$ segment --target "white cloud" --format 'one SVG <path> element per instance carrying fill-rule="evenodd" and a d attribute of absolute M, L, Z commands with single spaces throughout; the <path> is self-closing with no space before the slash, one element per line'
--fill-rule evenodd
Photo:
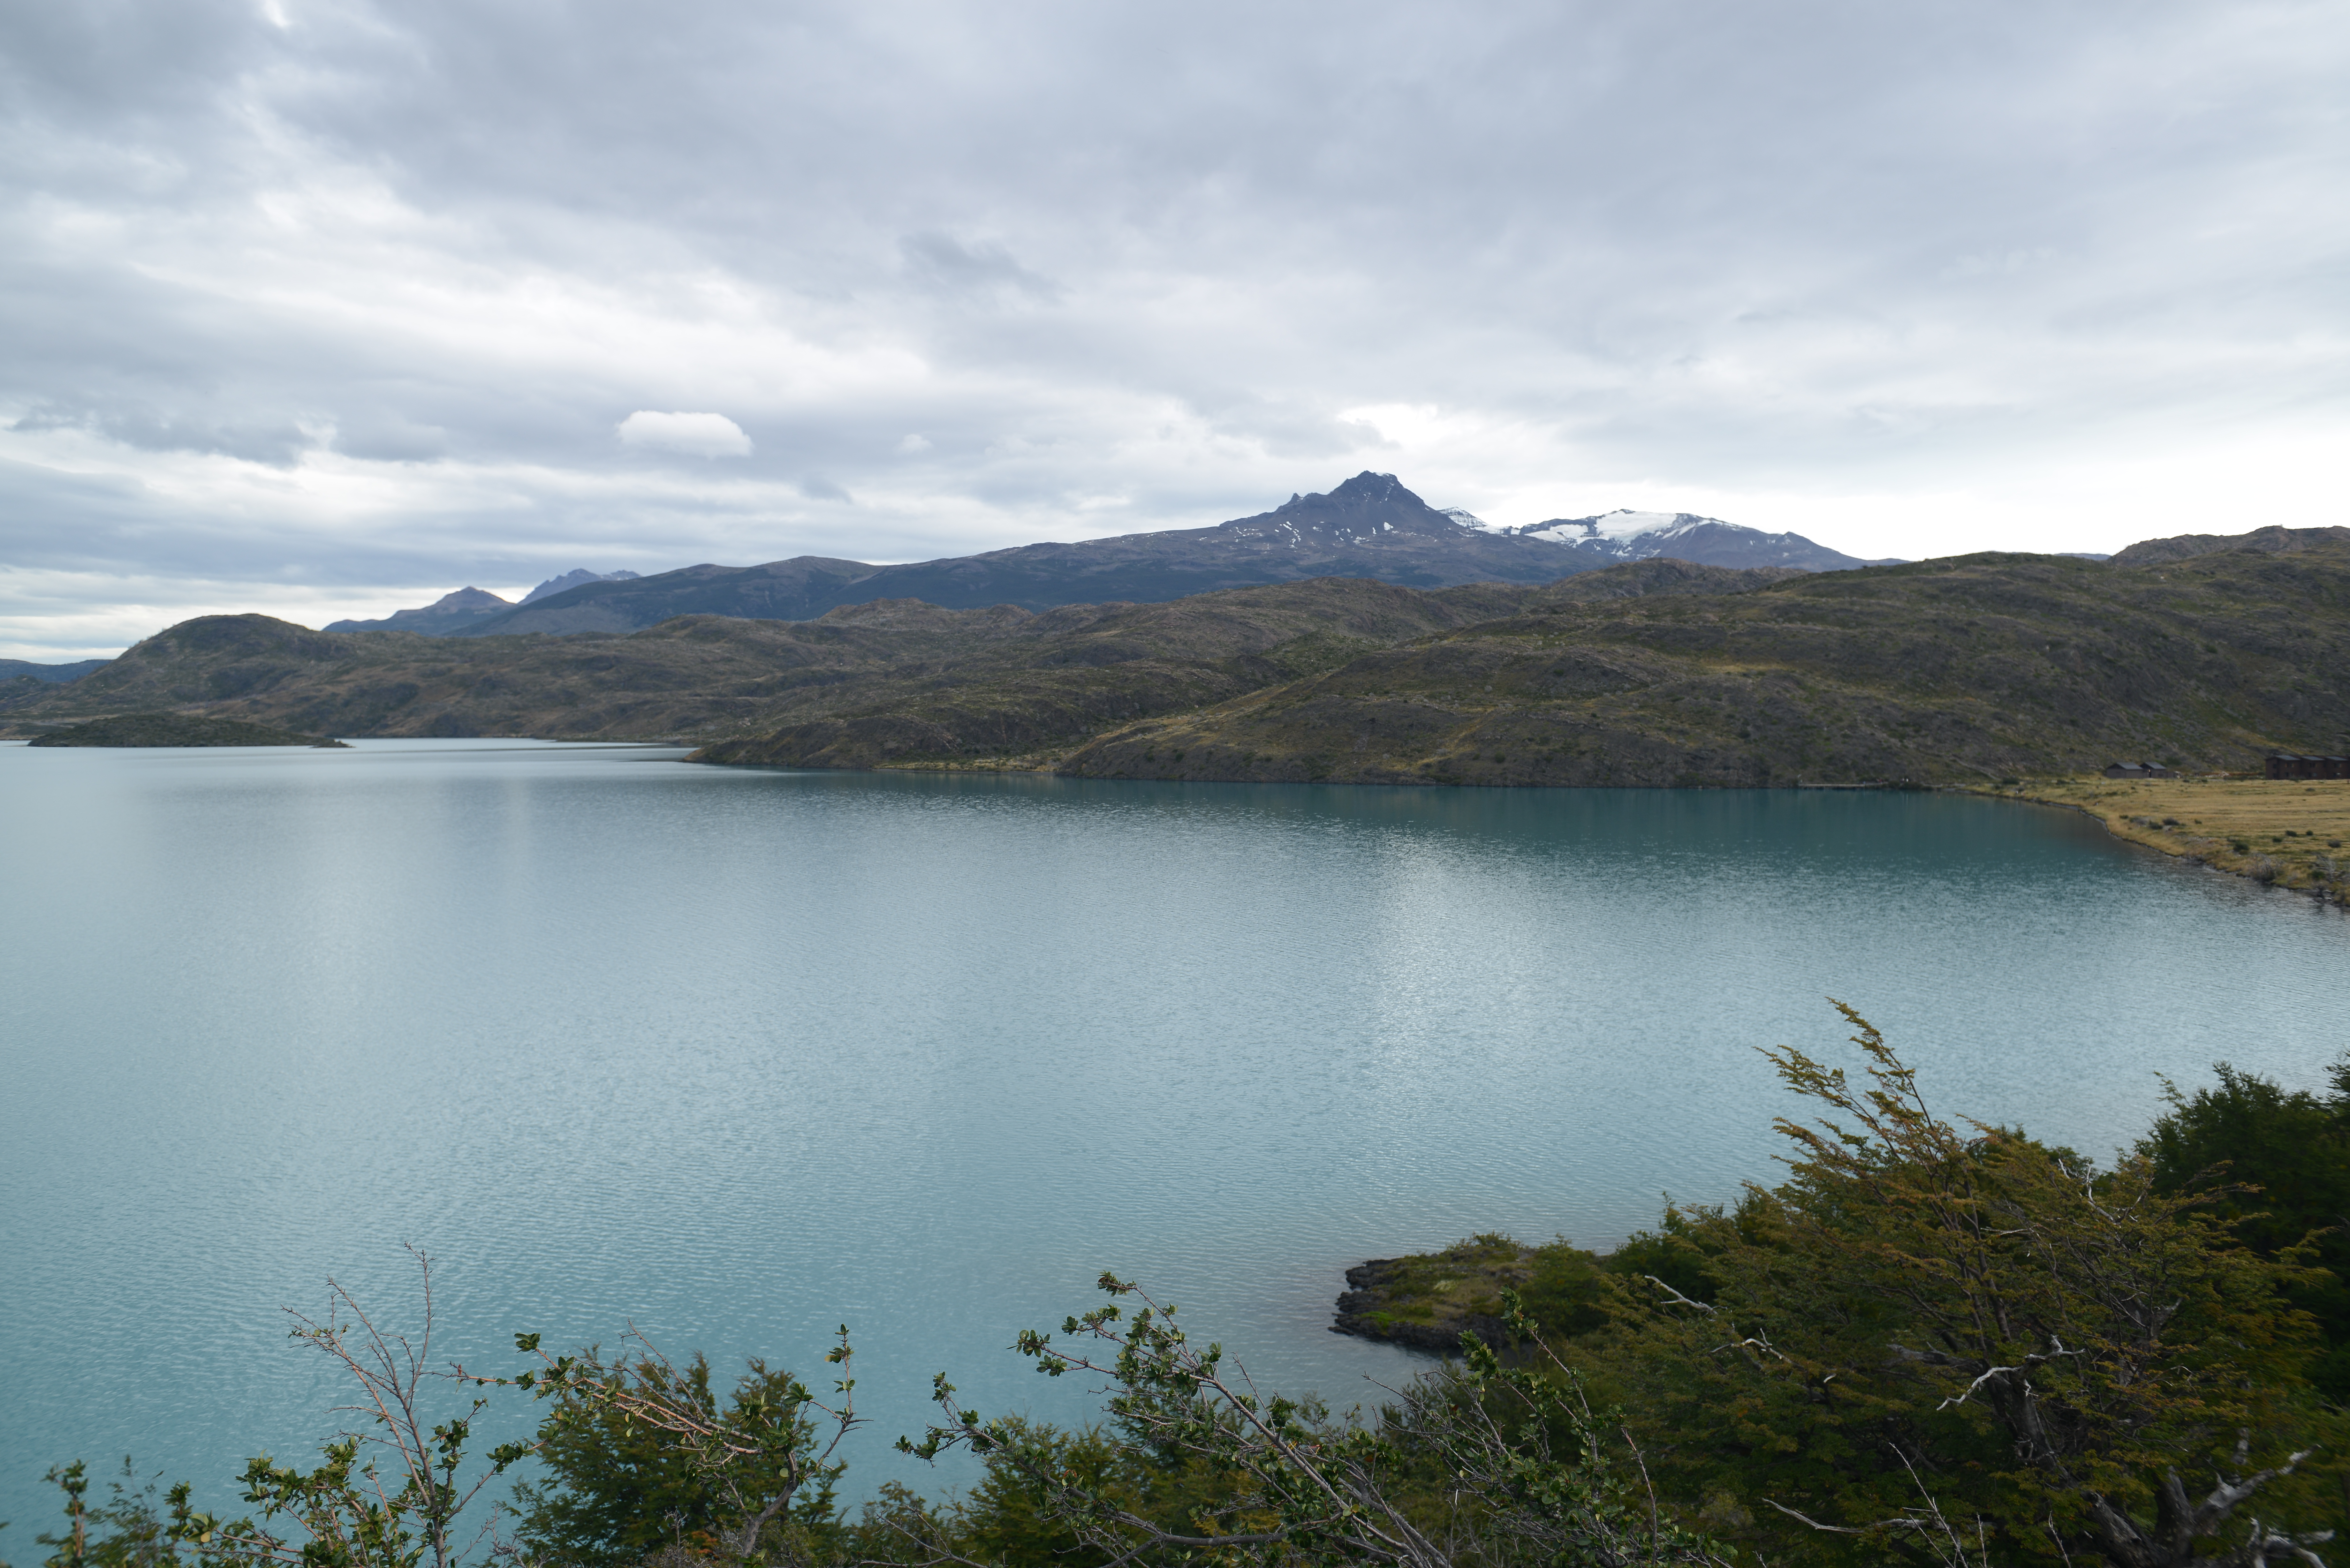
<path fill-rule="evenodd" d="M 707 412 L 666 412 L 639 410 L 621 421 L 617 431 L 623 445 L 667 450 L 706 458 L 748 456 L 753 449 L 750 440 L 739 426 L 723 415 Z"/>
<path fill-rule="evenodd" d="M 1274 10 L 1206 0 L 1175 17 L 1051 1 L 982 22 L 948 0 L 889 14 L 831 0 L 778 12 L 742 0 L 666 14 L 361 1 L 290 7 L 280 27 L 252 0 L 124 0 L 121 6 L 0 11 L 0 563 L 49 576 L 41 593 L 0 599 L 0 641 L 74 648 L 186 602 L 374 606 L 418 583 L 530 583 L 587 563 L 643 571 L 815 554 L 891 561 L 1221 520 L 1370 467 L 1498 523 L 1633 509 L 1690 510 L 1904 556 L 2036 542 L 2086 550 L 2262 515 L 2325 517 L 2336 489 L 2327 444 L 2350 413 L 2350 208 L 2328 198 L 2350 181 L 2350 12 L 2275 0 L 2113 8 L 1797 0 L 1774 7 L 1500 4 L 1461 18 L 1391 0 Z"/>

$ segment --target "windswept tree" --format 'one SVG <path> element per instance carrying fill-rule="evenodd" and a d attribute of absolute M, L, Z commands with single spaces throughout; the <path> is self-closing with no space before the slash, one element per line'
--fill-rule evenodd
<path fill-rule="evenodd" d="M 608 1361 L 594 1347 L 566 1356 L 545 1351 L 538 1334 L 517 1335 L 517 1346 L 540 1365 L 514 1377 L 480 1379 L 530 1390 L 553 1403 L 536 1435 L 545 1478 L 517 1489 L 520 1546 L 543 1560 L 590 1568 L 619 1568 L 665 1553 L 690 1561 L 809 1561 L 835 1556 L 838 1513 L 834 1487 L 845 1469 L 837 1450 L 857 1424 L 848 1330 L 842 1324 L 826 1360 L 840 1369 L 827 1403 L 791 1374 L 754 1358 L 723 1404 L 712 1388 L 708 1363 L 699 1353 L 680 1366 L 633 1328 L 630 1352 Z"/>
<path fill-rule="evenodd" d="M 2316 1320 L 2327 1347 L 2312 1370 L 2312 1382 L 2336 1404 L 2350 1404 L 2350 1057 L 2327 1068 L 2328 1091 L 2287 1090 L 2274 1081 L 2221 1062 L 2214 1065 L 2214 1083 L 2189 1095 L 2166 1082 L 2167 1109 L 2136 1148 L 2150 1164 L 2156 1188 L 2166 1193 L 2202 1193 L 2214 1214 L 2253 1251 L 2274 1258 L 2296 1251 L 2320 1266 L 2293 1285 L 2293 1300 Z"/>
<path fill-rule="evenodd" d="M 1875 1027 L 1846 1007 L 1866 1071 L 1861 1084 L 1792 1048 L 1768 1053 L 1786 1084 L 1827 1112 L 1816 1124 L 1777 1123 L 1794 1147 L 1786 1182 L 1751 1189 L 1735 1209 L 1673 1211 L 1662 1237 L 1712 1284 L 1709 1301 L 1650 1279 L 1620 1293 L 1627 1325 L 1592 1346 L 1603 1384 L 1630 1400 L 1680 1493 L 1753 1540 L 1802 1541 L 1806 1555 L 1883 1563 L 1889 1553 L 1939 1561 L 1943 1521 L 1952 1521 L 1996 1561 L 2098 1562 L 2123 1568 L 2315 1561 L 2337 1508 L 2300 1473 L 2342 1423 L 2315 1402 L 2303 1376 L 2316 1346 L 2310 1320 L 2288 1298 L 2309 1274 L 2292 1256 L 2264 1258 L 2237 1243 L 2203 1193 L 2159 1191 L 2149 1159 L 2133 1155 L 2109 1171 L 2011 1129 L 1941 1120 Z"/>

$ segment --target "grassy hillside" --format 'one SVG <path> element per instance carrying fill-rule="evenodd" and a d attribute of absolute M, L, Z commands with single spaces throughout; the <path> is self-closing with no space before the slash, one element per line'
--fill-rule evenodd
<path fill-rule="evenodd" d="M 1813 576 L 1646 560 L 1537 587 L 1482 583 L 1433 590 L 1338 577 L 1207 594 L 1169 603 L 951 610 L 904 599 L 846 607 L 806 623 L 688 615 L 636 633 L 433 639 L 400 633 L 321 634 L 257 616 L 204 618 L 172 628 L 71 686 L 18 684 L 0 699 L 0 723 L 23 735 L 106 714 L 174 710 L 329 734 L 684 738 L 705 743 L 702 761 L 804 766 L 1053 766 L 1082 776 L 1629 785 L 1960 783 L 2073 774 L 2127 756 L 2204 770 L 2253 768 L 2265 749 L 2350 750 L 2350 548 L 2307 530 L 2311 548 L 2207 553 L 2132 567 L 2063 557 L 1990 555 Z"/>
<path fill-rule="evenodd" d="M 795 700 L 908 661 L 959 659 L 1030 618 L 1018 611 L 948 613 L 925 607 L 870 606 L 813 624 L 684 618 L 636 635 L 458 639 L 386 632 L 324 634 L 257 615 L 200 618 L 165 630 L 73 685 L 0 701 L 0 722 L 24 735 L 68 721 L 126 711 L 167 709 L 252 720 L 334 735 L 535 735 L 553 738 L 711 736 L 786 711 Z"/>
<path fill-rule="evenodd" d="M 1326 578 L 1302 584 L 1224 591 L 1163 604 L 1073 607 L 1039 616 L 1035 633 L 1009 639 L 955 666 L 897 669 L 826 705 L 829 710 L 762 734 L 713 744 L 699 761 L 846 767 L 1011 761 L 1040 765 L 1097 734 L 1151 715 L 1192 711 L 1336 668 L 1367 652 L 1513 612 L 1547 590 L 1493 584 L 1421 591 L 1361 579 Z M 1739 574 L 1716 571 L 1709 580 L 1737 581 Z"/>
<path fill-rule="evenodd" d="M 69 688 L 34 687 L 0 702 L 0 720 L 13 734 L 35 734 L 65 722 L 131 711 L 177 710 L 342 735 L 516 735 L 758 741 L 762 749 L 741 759 L 861 767 L 906 756 L 976 755 L 1071 744 L 1140 716 L 1209 703 L 1332 666 L 1362 650 L 1506 614 L 1537 590 L 1486 585 L 1425 592 L 1360 581 L 1329 579 L 1195 597 L 1174 604 L 1064 607 L 1037 616 L 1009 607 L 955 612 L 909 600 L 845 607 L 810 623 L 686 616 L 629 636 L 433 639 L 399 632 L 320 633 L 260 616 L 206 617 L 170 628 Z"/>
<path fill-rule="evenodd" d="M 1535 597 L 1510 616 L 1355 659 L 1334 670 L 1195 711 L 1141 722 L 1104 736 L 1065 759 L 1062 770 L 1085 776 L 1636 785 L 1985 782 L 2013 774 L 2076 773 L 2126 755 L 2203 769 L 2254 767 L 2266 749 L 2337 750 L 2350 729 L 2350 549 L 2286 554 L 2218 553 L 2133 569 L 2057 556 L 1988 555 L 1794 578 L 1738 594 L 1597 600 L 1560 591 Z"/>

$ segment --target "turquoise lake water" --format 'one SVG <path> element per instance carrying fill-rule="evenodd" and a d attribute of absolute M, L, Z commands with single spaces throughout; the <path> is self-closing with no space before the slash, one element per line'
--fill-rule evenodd
<path fill-rule="evenodd" d="M 2120 845 L 2075 815 L 1916 794 L 1477 790 L 1124 784 L 702 769 L 655 748 L 363 741 L 348 752 L 0 750 L 0 1557 L 36 1562 L 49 1463 L 132 1455 L 225 1508 L 244 1455 L 307 1456 L 341 1390 L 286 1334 L 282 1306 L 318 1307 L 330 1273 L 402 1322 L 415 1303 L 403 1241 L 434 1253 L 446 1353 L 506 1366 L 514 1331 L 611 1345 L 632 1320 L 666 1347 L 810 1368 L 837 1323 L 854 1330 L 867 1428 L 848 1484 L 938 1480 L 887 1447 L 924 1420 L 931 1374 L 946 1370 L 978 1408 L 1083 1417 L 1087 1389 L 1035 1378 L 1006 1345 L 1084 1307 L 1106 1267 L 1157 1286 L 1267 1384 L 1353 1404 L 1418 1363 L 1326 1330 L 1347 1264 L 1492 1230 L 1604 1246 L 1655 1217 L 1662 1195 L 1712 1201 L 1773 1174 L 1772 1116 L 1796 1111 L 1753 1048 L 1785 1042 L 1848 1061 L 1831 993 L 1883 1026 L 1938 1106 L 2106 1153 L 2156 1114 L 2158 1070 L 2197 1083 L 2216 1057 L 2307 1085 L 2340 1048 L 2350 923 L 2338 912 Z"/>

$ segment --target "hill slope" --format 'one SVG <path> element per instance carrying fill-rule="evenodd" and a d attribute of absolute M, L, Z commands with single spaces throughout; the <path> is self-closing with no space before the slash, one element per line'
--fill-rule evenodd
<path fill-rule="evenodd" d="M 870 766 L 928 761 L 963 762 L 1056 750 L 1131 719 L 1197 709 L 1335 668 L 1370 651 L 1513 613 L 1548 595 L 1576 595 L 1595 601 L 1625 595 L 1730 592 L 1784 576 L 1655 563 L 1647 567 L 1584 576 L 1548 589 L 1487 583 L 1425 592 L 1350 578 L 1212 593 L 1163 605 L 1072 607 L 1037 618 L 1040 630 L 1060 616 L 1087 615 L 1087 624 L 1032 644 L 1019 636 L 952 670 L 891 672 L 827 712 L 762 735 L 727 741 L 696 753 L 700 761 L 796 766 Z"/>
<path fill-rule="evenodd" d="M 1037 617 L 1010 606 L 956 611 L 907 600 L 844 607 L 812 623 L 686 616 L 634 635 L 432 639 L 406 633 L 317 633 L 263 616 L 203 617 L 166 630 L 70 688 L 24 686 L 26 697 L 0 699 L 0 726 L 30 734 L 65 721 L 167 708 L 344 735 L 476 735 L 722 739 L 801 725 L 799 748 L 828 765 L 866 765 L 910 753 L 962 754 L 1070 744 L 1133 718 L 1213 702 L 1331 665 L 1357 651 L 1505 614 L 1535 590 L 1483 584 L 1428 593 L 1359 581 L 1326 580 L 1195 597 L 1171 604 L 1064 607 Z"/>
<path fill-rule="evenodd" d="M 780 722 L 798 693 L 828 691 L 904 661 L 963 659 L 1007 626 L 1032 618 L 1015 610 L 951 613 L 918 606 L 893 616 L 877 608 L 817 626 L 690 617 L 632 637 L 454 639 L 386 632 L 320 633 L 260 615 L 203 617 L 172 627 L 70 687 L 31 689 L 0 698 L 0 724 L 19 734 L 78 718 L 161 709 L 228 716 L 339 735 L 706 736 L 725 733 L 754 718 Z"/>
<path fill-rule="evenodd" d="M 1085 776 L 1638 785 L 1978 781 L 2012 774 L 2074 771 L 2139 755 L 2199 768 L 2251 768 L 2267 748 L 2339 750 L 2350 722 L 2350 551 L 2337 547 L 2291 554 L 2215 553 L 2137 570 L 2065 557 L 1987 555 L 1784 580 L 1738 595 L 1593 600 L 1543 595 L 1512 616 L 1350 660 L 1337 669 L 1188 714 L 1143 722 L 1100 738 L 1063 761 L 1062 771 Z"/>
<path fill-rule="evenodd" d="M 2110 557 L 2116 564 L 2125 566 L 2150 566 L 2218 553 L 2298 554 L 2311 549 L 2326 550 L 2350 547 L 2350 527 L 2330 526 L 2296 529 L 2272 524 L 2235 535 L 2189 535 L 2138 542 Z"/>

